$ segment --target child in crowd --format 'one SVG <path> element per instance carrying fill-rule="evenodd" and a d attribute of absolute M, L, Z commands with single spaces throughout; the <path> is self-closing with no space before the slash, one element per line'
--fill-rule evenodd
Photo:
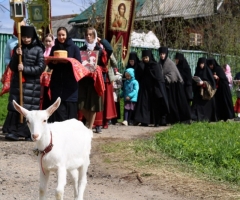
<path fill-rule="evenodd" d="M 51 77 L 52 71 L 53 70 L 50 70 L 48 66 L 46 66 L 45 71 L 42 73 L 41 78 L 41 86 L 42 84 L 41 91 L 41 102 L 40 106 L 43 110 L 48 108 L 51 104 L 50 102 L 49 91 L 49 85 Z M 52 48 L 54 45 L 54 37 L 53 35 L 49 33 L 50 34 L 45 35 L 44 40 L 44 44 L 45 48 L 44 57 L 50 56 L 49 55 L 50 53 Z"/>
<path fill-rule="evenodd" d="M 137 98 L 139 89 L 139 84 L 137 80 L 135 80 L 134 68 L 127 68 L 125 72 L 126 81 L 124 83 L 122 92 L 121 97 L 125 98 L 124 99 L 124 121 L 121 123 L 126 126 L 128 126 L 129 125 L 127 124 L 132 125 L 132 120 L 131 122 L 133 112 L 135 107 L 135 103 L 137 102 Z"/>
<path fill-rule="evenodd" d="M 52 48 L 54 45 L 54 39 L 53 35 L 49 33 L 50 34 L 47 34 L 44 38 L 44 42 L 45 48 L 44 57 L 49 56 L 50 53 Z"/>
<path fill-rule="evenodd" d="M 123 84 L 122 81 L 122 74 L 118 72 L 118 69 L 116 68 L 114 68 L 115 80 L 113 83 L 113 91 L 114 89 L 113 93 L 115 105 L 117 113 L 117 117 L 112 119 L 111 121 L 114 126 L 116 124 L 118 119 L 120 119 L 121 114 L 120 109 L 120 92 Z"/>
<path fill-rule="evenodd" d="M 224 64 L 223 67 L 222 67 L 225 73 L 229 83 L 230 90 L 232 90 L 233 85 L 232 78 L 231 69 L 229 65 L 228 64 Z"/>

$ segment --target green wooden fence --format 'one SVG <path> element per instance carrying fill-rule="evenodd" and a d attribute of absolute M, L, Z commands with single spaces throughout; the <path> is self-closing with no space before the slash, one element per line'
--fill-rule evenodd
<path fill-rule="evenodd" d="M 207 53 L 203 51 L 199 51 L 183 50 L 169 49 L 169 56 L 173 61 L 175 56 L 176 52 L 180 52 L 183 53 L 189 64 L 191 69 L 192 74 L 196 73 L 195 72 L 196 64 L 198 60 L 198 58 L 203 57 L 208 57 Z M 213 54 L 212 57 L 214 57 L 221 65 L 227 63 L 231 66 L 233 76 L 238 72 L 240 71 L 240 58 L 236 56 L 221 56 L 217 54 Z M 7 34 L 0 33 L 0 77 L 1 77 L 4 71 L 6 66 L 4 64 L 4 52 L 7 40 L 12 37 L 11 35 Z M 121 61 L 121 50 L 119 47 L 117 51 L 115 54 L 116 57 L 119 62 L 118 63 L 118 67 L 121 74 L 124 70 L 125 65 L 123 67 L 120 61 Z M 136 51 L 140 59 L 141 57 L 141 53 L 143 49 L 147 49 L 148 48 L 136 47 L 131 47 L 131 51 Z M 78 39 L 73 39 L 74 43 L 78 46 L 80 47 L 84 45 L 84 40 Z M 157 49 L 151 49 L 156 60 L 159 60 L 159 56 L 158 51 Z"/>
<path fill-rule="evenodd" d="M 4 72 L 6 67 L 4 63 L 4 54 L 7 40 L 11 38 L 13 36 L 10 34 L 6 34 L 0 33 L 0 79 L 2 76 L 3 72 Z"/>

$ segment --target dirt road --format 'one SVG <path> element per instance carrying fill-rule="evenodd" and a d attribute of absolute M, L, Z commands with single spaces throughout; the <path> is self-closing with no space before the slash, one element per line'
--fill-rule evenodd
<path fill-rule="evenodd" d="M 154 179 L 144 179 L 143 184 L 136 178 L 136 174 L 133 169 L 124 168 L 118 163 L 106 164 L 103 160 L 102 153 L 99 149 L 99 145 L 105 142 L 110 142 L 116 140 L 126 140 L 148 137 L 152 134 L 166 129 L 166 127 L 140 127 L 110 126 L 109 129 L 104 129 L 102 134 L 95 134 L 92 143 L 91 163 L 88 172 L 88 184 L 85 191 L 84 200 L 182 200 L 211 199 L 235 199 L 235 197 L 239 197 L 239 193 L 231 191 L 225 185 L 215 185 L 189 177 L 165 171 L 159 172 L 159 176 Z M 38 199 L 39 169 L 36 156 L 33 154 L 34 142 L 27 142 L 23 141 L 15 142 L 6 141 L 3 134 L 0 132 L 0 200 L 34 200 Z M 55 199 L 54 195 L 56 186 L 56 176 L 53 172 L 50 177 L 48 189 L 48 199 L 53 200 Z M 64 200 L 73 200 L 73 188 L 71 180 L 68 178 L 65 190 Z"/>

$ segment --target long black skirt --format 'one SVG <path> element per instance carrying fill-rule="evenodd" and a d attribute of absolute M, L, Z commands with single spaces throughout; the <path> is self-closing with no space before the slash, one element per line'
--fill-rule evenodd
<path fill-rule="evenodd" d="M 8 111 L 8 113 L 3 126 L 3 133 L 10 133 L 16 135 L 18 137 L 22 137 L 29 138 L 31 136 L 30 131 L 27 125 L 25 118 L 24 117 L 23 123 L 20 123 L 20 114 L 17 112 L 12 111 Z"/>
<path fill-rule="evenodd" d="M 60 105 L 56 111 L 52 114 L 48 120 L 48 122 L 52 123 L 53 122 L 60 122 L 66 120 L 75 118 L 76 120 L 77 118 L 78 105 L 77 102 L 70 102 L 62 101 L 60 104 Z M 51 103 L 53 103 L 52 101 Z"/>
<path fill-rule="evenodd" d="M 78 105 L 78 109 L 81 110 L 85 109 L 86 110 L 94 112 L 98 112 L 103 111 L 103 99 L 100 95 L 99 97 L 94 87 L 94 81 L 92 78 L 86 77 L 79 81 L 79 86 Z"/>
<path fill-rule="evenodd" d="M 166 88 L 168 96 L 168 100 L 170 113 L 167 116 L 167 123 L 168 123 L 172 124 L 186 121 L 191 120 L 191 112 L 189 103 L 186 97 L 183 84 L 179 83 L 169 83 Z"/>
<path fill-rule="evenodd" d="M 209 100 L 203 100 L 201 95 L 199 89 L 194 95 L 194 96 L 191 108 L 192 120 L 195 121 L 203 121 L 212 122 L 216 122 L 217 120 L 216 110 L 215 97 Z"/>
<path fill-rule="evenodd" d="M 163 103 L 163 98 L 157 98 L 157 97 L 153 91 L 153 90 L 145 88 L 144 89 L 140 88 L 137 101 L 134 112 L 134 121 L 139 123 L 148 124 L 158 124 L 160 119 L 160 117 L 165 109 L 165 105 Z"/>

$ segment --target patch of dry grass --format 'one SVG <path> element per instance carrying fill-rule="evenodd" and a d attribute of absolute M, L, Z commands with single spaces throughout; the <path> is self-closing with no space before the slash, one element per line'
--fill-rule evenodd
<path fill-rule="evenodd" d="M 144 184 L 151 184 L 154 189 L 161 190 L 165 190 L 174 194 L 182 196 L 191 199 L 202 199 L 235 200 L 240 199 L 240 192 L 238 188 L 225 182 L 219 182 L 210 180 L 211 177 L 201 174 L 196 173 L 192 168 L 185 164 L 183 164 L 160 153 L 153 150 L 149 151 L 136 151 L 143 141 L 139 140 L 140 141 L 115 141 L 102 144 L 100 149 L 103 160 L 107 166 L 115 169 L 126 169 L 133 174 L 140 174 Z"/>

